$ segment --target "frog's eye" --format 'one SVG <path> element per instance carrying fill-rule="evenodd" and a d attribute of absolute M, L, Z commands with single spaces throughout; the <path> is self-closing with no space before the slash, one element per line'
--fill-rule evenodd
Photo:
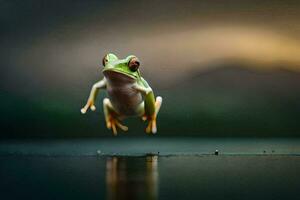
<path fill-rule="evenodd" d="M 105 55 L 102 60 L 103 67 L 104 66 L 107 64 L 108 60 L 107 56 L 108 58 L 108 55 Z"/>
<path fill-rule="evenodd" d="M 137 71 L 140 65 L 140 63 L 137 57 L 132 57 L 134 58 L 131 58 L 128 64 L 130 70 L 134 72 Z"/>

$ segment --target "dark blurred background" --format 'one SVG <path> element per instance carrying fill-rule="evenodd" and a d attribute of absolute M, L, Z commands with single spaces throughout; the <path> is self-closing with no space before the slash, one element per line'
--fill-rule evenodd
<path fill-rule="evenodd" d="M 121 58 L 131 54 L 138 56 L 142 63 L 141 68 L 142 74 L 150 83 L 157 95 L 161 95 L 164 100 L 158 119 L 158 136 L 184 135 L 203 136 L 260 136 L 264 137 L 283 136 L 300 136 L 300 1 L 228 0 L 178 1 L 99 1 L 69 0 L 61 1 L 29 0 L 25 1 L 11 0 L 0 0 L 0 72 L 1 138 L 71 137 L 110 136 L 110 131 L 105 128 L 102 106 L 103 92 L 97 99 L 97 111 L 81 115 L 80 108 L 85 104 L 92 84 L 102 78 L 101 69 L 101 61 L 106 52 L 113 52 Z M 129 135 L 145 135 L 144 129 L 146 125 L 139 119 L 133 118 L 124 121 L 129 127 Z"/>

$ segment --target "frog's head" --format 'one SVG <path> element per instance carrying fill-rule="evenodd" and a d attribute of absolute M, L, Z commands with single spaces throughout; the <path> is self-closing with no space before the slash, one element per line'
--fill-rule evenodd
<path fill-rule="evenodd" d="M 108 76 L 110 74 L 114 74 L 114 72 L 128 77 L 133 79 L 137 79 L 140 77 L 139 70 L 140 63 L 137 57 L 133 55 L 131 55 L 127 57 L 124 59 L 117 59 L 119 58 L 115 55 L 111 53 L 105 55 L 102 62 L 104 69 L 103 67 L 103 72 L 105 76 Z"/>

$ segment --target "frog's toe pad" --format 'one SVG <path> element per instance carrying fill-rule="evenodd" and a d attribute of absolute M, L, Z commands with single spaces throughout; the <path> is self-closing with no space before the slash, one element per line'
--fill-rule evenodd
<path fill-rule="evenodd" d="M 143 115 L 142 118 L 143 121 L 146 121 L 147 119 L 147 115 Z"/>

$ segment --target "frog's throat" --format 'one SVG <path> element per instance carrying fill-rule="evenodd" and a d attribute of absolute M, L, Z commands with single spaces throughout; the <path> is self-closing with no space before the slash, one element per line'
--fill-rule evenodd
<path fill-rule="evenodd" d="M 111 68 L 113 69 L 105 69 L 101 72 L 110 71 L 111 71 L 122 74 L 136 80 L 137 79 L 139 79 L 137 77 L 131 74 L 120 70 L 116 68 Z"/>

